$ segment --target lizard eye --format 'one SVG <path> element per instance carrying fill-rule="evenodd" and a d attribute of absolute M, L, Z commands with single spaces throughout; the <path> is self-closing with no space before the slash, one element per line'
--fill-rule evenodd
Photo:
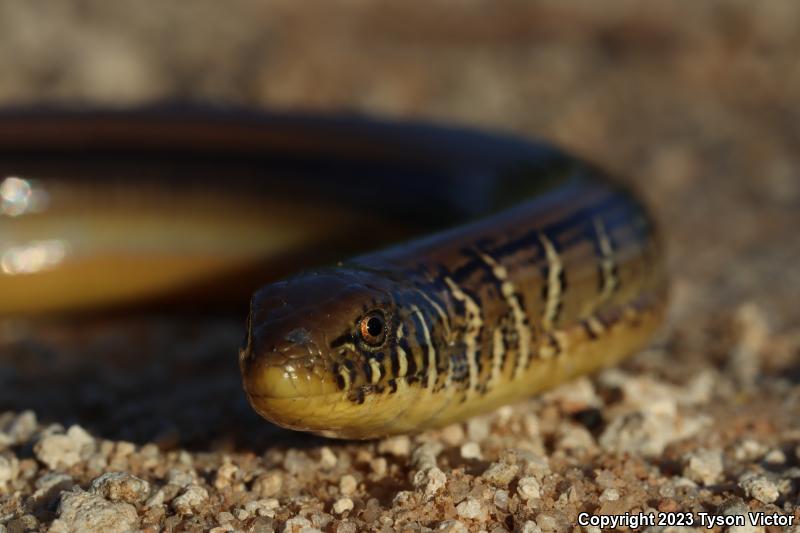
<path fill-rule="evenodd" d="M 361 318 L 358 324 L 358 336 L 363 343 L 370 347 L 378 347 L 383 344 L 387 336 L 386 327 L 386 321 L 382 312 L 378 311 L 372 311 Z"/>

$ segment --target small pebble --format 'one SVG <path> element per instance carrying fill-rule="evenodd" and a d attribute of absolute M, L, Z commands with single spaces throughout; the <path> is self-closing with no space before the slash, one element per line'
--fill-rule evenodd
<path fill-rule="evenodd" d="M 764 456 L 764 461 L 770 464 L 784 464 L 787 459 L 785 454 L 782 450 L 778 449 L 773 449 Z"/>
<path fill-rule="evenodd" d="M 136 454 L 129 459 L 132 463 L 138 463 L 139 467 L 146 469 L 156 469 L 162 467 L 164 463 L 158 446 L 151 444 L 143 445 Z"/>
<path fill-rule="evenodd" d="M 539 498 L 541 487 L 540 482 L 535 477 L 529 476 L 520 479 L 518 483 L 517 490 L 520 497 L 524 500 Z"/>
<path fill-rule="evenodd" d="M 547 400 L 556 403 L 562 411 L 569 414 L 573 414 L 589 408 L 598 408 L 602 406 L 602 401 L 595 391 L 595 388 L 591 380 L 585 377 L 581 377 L 573 380 L 554 389 L 545 395 Z"/>
<path fill-rule="evenodd" d="M 416 448 L 412 456 L 412 463 L 417 470 L 424 470 L 438 466 L 437 465 L 437 457 L 442 449 L 442 445 L 438 443 L 424 443 Z"/>
<path fill-rule="evenodd" d="M 191 485 L 186 488 L 182 494 L 175 498 L 172 502 L 172 507 L 179 513 L 186 516 L 191 515 L 198 511 L 202 510 L 207 504 L 209 499 L 209 495 L 206 489 L 198 485 Z"/>
<path fill-rule="evenodd" d="M 758 460 L 767 453 L 767 447 L 759 442 L 752 439 L 745 439 L 738 444 L 734 449 L 734 457 L 739 461 L 746 462 Z"/>
<path fill-rule="evenodd" d="M 603 488 L 614 487 L 618 484 L 618 479 L 615 474 L 615 473 L 610 470 L 604 469 L 595 471 L 595 479 L 598 485 Z"/>
<path fill-rule="evenodd" d="M 474 520 L 485 521 L 488 517 L 487 511 L 479 500 L 472 498 L 468 498 L 456 506 L 456 511 L 459 517 Z"/>
<path fill-rule="evenodd" d="M 540 479 L 551 473 L 549 462 L 546 456 L 530 454 L 530 453 L 519 455 L 519 463 L 523 465 L 524 470 L 527 474 L 532 475 Z"/>
<path fill-rule="evenodd" d="M 244 509 L 249 515 L 253 515 L 269 517 L 271 518 L 275 516 L 275 510 L 279 508 L 280 505 L 278 500 L 273 498 L 267 498 L 269 499 L 264 499 L 252 501 L 245 504 Z"/>
<path fill-rule="evenodd" d="M 160 489 L 151 496 L 147 500 L 144 505 L 145 508 L 151 508 L 163 505 L 165 501 L 165 494 L 163 489 Z"/>
<path fill-rule="evenodd" d="M 147 443 L 141 447 L 139 452 L 141 456 L 150 459 L 155 459 L 159 458 L 161 454 L 160 450 L 156 444 L 152 443 Z"/>
<path fill-rule="evenodd" d="M 13 482 L 17 477 L 19 473 L 19 461 L 15 455 L 12 452 L 8 451 L 6 452 L 0 453 L 0 494 L 7 490 L 11 482 Z"/>
<path fill-rule="evenodd" d="M 748 506 L 740 502 L 736 502 L 728 506 L 722 510 L 722 514 L 726 516 L 745 516 L 745 526 L 732 526 L 727 529 L 725 533 L 764 533 L 764 528 L 756 526 L 751 522 L 748 513 L 751 511 Z"/>
<path fill-rule="evenodd" d="M 652 405 L 637 411 L 621 414 L 610 420 L 598 441 L 603 449 L 612 452 L 626 452 L 647 457 L 655 457 L 662 454 L 666 446 L 673 442 L 691 437 L 699 433 L 711 424 L 711 419 L 700 415 L 691 417 L 678 414 L 676 398 L 663 399 L 654 399 Z"/>
<path fill-rule="evenodd" d="M 493 499 L 493 502 L 496 507 L 504 511 L 508 509 L 509 499 L 509 494 L 507 490 L 500 489 L 495 492 Z"/>
<path fill-rule="evenodd" d="M 722 452 L 718 450 L 696 450 L 685 456 L 684 461 L 683 476 L 696 482 L 706 486 L 713 485 L 720 480 L 723 472 L 723 459 Z"/>
<path fill-rule="evenodd" d="M 541 438 L 541 430 L 539 418 L 535 414 L 531 413 L 526 413 L 523 417 L 523 426 L 528 437 L 533 440 L 537 440 Z"/>
<path fill-rule="evenodd" d="M 700 406 L 709 403 L 713 397 L 714 385 L 721 380 L 719 374 L 714 370 L 706 369 L 700 371 L 698 374 L 691 378 L 689 382 L 684 386 L 678 399 L 679 404 L 685 406 Z"/>
<path fill-rule="evenodd" d="M 733 374 L 740 386 L 749 387 L 753 385 L 759 373 L 760 362 L 760 354 L 770 335 L 768 320 L 764 309 L 753 302 L 746 302 L 736 309 L 735 317 L 738 324 L 739 336 L 737 345 L 733 347 L 728 357 L 728 371 Z"/>
<path fill-rule="evenodd" d="M 124 472 L 109 472 L 94 479 L 91 483 L 90 491 L 114 502 L 121 501 L 133 504 L 137 504 L 146 500 L 150 493 L 150 484 L 144 480 Z"/>
<path fill-rule="evenodd" d="M 37 428 L 37 417 L 33 411 L 27 410 L 15 416 L 12 416 L 9 420 L 0 425 L 0 448 L 21 444 L 30 440 Z"/>
<path fill-rule="evenodd" d="M 449 446 L 456 446 L 462 443 L 465 437 L 465 433 L 462 424 L 451 424 L 441 430 L 441 438 L 444 443 Z"/>
<path fill-rule="evenodd" d="M 582 426 L 571 423 L 561 424 L 558 434 L 557 447 L 563 449 L 580 451 L 596 449 L 596 444 L 594 438 L 589 430 Z"/>
<path fill-rule="evenodd" d="M 334 468 L 339 460 L 336 455 L 329 447 L 325 446 L 320 449 L 320 464 L 323 468 L 328 469 Z"/>
<path fill-rule="evenodd" d="M 332 515 L 317 510 L 308 515 L 311 520 L 314 527 L 323 529 L 333 522 L 334 518 Z"/>
<path fill-rule="evenodd" d="M 260 476 L 254 481 L 252 489 L 256 494 L 263 498 L 268 498 L 278 495 L 283 485 L 283 477 L 281 473 L 277 471 L 271 471 Z"/>
<path fill-rule="evenodd" d="M 95 449 L 95 440 L 80 426 L 74 425 L 64 434 L 52 434 L 44 436 L 34 447 L 34 452 L 38 460 L 51 469 L 68 468 L 83 460 L 88 459 Z"/>
<path fill-rule="evenodd" d="M 60 491 L 64 491 L 72 489 L 75 484 L 73 478 L 67 474 L 55 472 L 49 472 L 37 479 L 35 483 L 36 490 L 32 496 L 32 500 L 42 504 L 46 498 L 50 502 L 55 503 L 55 500 L 51 500 L 54 496 L 58 496 Z"/>
<path fill-rule="evenodd" d="M 461 446 L 460 452 L 463 459 L 475 459 L 479 460 L 482 459 L 482 454 L 480 446 L 475 442 L 467 442 Z"/>
<path fill-rule="evenodd" d="M 358 529 L 355 523 L 346 520 L 342 520 L 339 524 L 336 529 L 336 533 L 357 533 Z"/>
<path fill-rule="evenodd" d="M 177 459 L 179 463 L 188 467 L 192 467 L 194 461 L 192 454 L 185 450 L 180 450 L 177 455 Z"/>
<path fill-rule="evenodd" d="M 31 532 L 39 530 L 39 522 L 37 518 L 31 514 L 22 514 L 19 518 L 13 519 L 7 522 L 8 528 L 12 533 L 23 532 Z"/>
<path fill-rule="evenodd" d="M 763 476 L 750 474 L 745 474 L 739 481 L 739 485 L 745 492 L 749 496 L 763 503 L 772 503 L 776 501 L 780 494 L 778 489 L 775 484 Z"/>
<path fill-rule="evenodd" d="M 297 516 L 287 520 L 284 526 L 283 533 L 299 533 L 301 530 L 305 533 L 313 529 L 312 523 L 305 517 Z"/>
<path fill-rule="evenodd" d="M 122 457 L 127 457 L 131 455 L 136 451 L 136 447 L 133 443 L 125 441 L 120 441 L 115 444 L 114 451 L 115 455 Z"/>
<path fill-rule="evenodd" d="M 189 472 L 179 469 L 171 469 L 168 474 L 167 481 L 170 484 L 183 488 L 187 487 L 195 482 L 197 478 L 193 472 Z"/>
<path fill-rule="evenodd" d="M 384 439 L 378 446 L 378 452 L 382 454 L 388 453 L 397 457 L 404 457 L 410 455 L 411 445 L 410 437 L 403 435 Z"/>
<path fill-rule="evenodd" d="M 493 463 L 485 470 L 481 477 L 490 483 L 502 487 L 507 486 L 512 481 L 519 471 L 519 467 L 515 464 L 508 464 L 502 461 Z"/>
<path fill-rule="evenodd" d="M 602 493 L 599 498 L 600 502 L 609 501 L 618 501 L 620 497 L 619 491 L 614 488 L 606 488 Z"/>
<path fill-rule="evenodd" d="M 239 467 L 227 460 L 218 468 L 214 481 L 214 486 L 218 489 L 223 489 L 231 486 L 239 476 Z"/>
<path fill-rule="evenodd" d="M 495 412 L 497 416 L 498 421 L 498 425 L 503 426 L 507 426 L 514 414 L 514 408 L 510 405 L 506 405 L 498 408 Z"/>
<path fill-rule="evenodd" d="M 333 512 L 340 515 L 353 509 L 354 505 L 353 501 L 349 498 L 346 497 L 338 499 L 334 504 L 333 507 Z"/>
<path fill-rule="evenodd" d="M 105 458 L 107 458 L 111 456 L 113 452 L 115 447 L 114 442 L 107 440 L 103 439 L 99 441 L 97 449 L 99 455 Z"/>
<path fill-rule="evenodd" d="M 386 459 L 382 457 L 378 457 L 370 461 L 370 467 L 375 475 L 379 477 L 385 476 L 388 468 L 388 463 Z"/>
<path fill-rule="evenodd" d="M 467 528 L 463 523 L 457 520 L 447 520 L 439 524 L 437 530 L 446 533 L 468 533 L 469 530 Z"/>
<path fill-rule="evenodd" d="M 79 489 L 63 493 L 57 510 L 58 518 L 51 524 L 50 532 L 113 533 L 121 533 L 138 529 L 139 521 L 136 509 L 133 505 L 123 502 L 111 502 L 96 494 L 85 492 Z"/>
<path fill-rule="evenodd" d="M 312 461 L 311 459 L 305 451 L 294 449 L 289 449 L 286 453 L 283 462 L 284 469 L 291 474 L 299 475 L 313 470 L 316 465 L 315 461 Z"/>
<path fill-rule="evenodd" d="M 563 491 L 559 497 L 559 503 L 563 505 L 565 502 L 572 503 L 578 503 L 581 499 L 581 494 L 578 489 L 574 486 L 570 486 L 564 491 Z"/>
<path fill-rule="evenodd" d="M 355 493 L 357 489 L 357 481 L 354 476 L 348 474 L 343 476 L 340 480 L 339 487 L 342 495 L 349 496 Z"/>
<path fill-rule="evenodd" d="M 373 458 L 373 450 L 366 448 L 358 448 L 355 453 L 355 463 L 366 463 L 370 462 Z"/>
<path fill-rule="evenodd" d="M 429 469 L 417 472 L 414 478 L 414 486 L 419 489 L 423 489 L 423 494 L 426 500 L 433 498 L 446 484 L 447 479 L 445 474 L 438 467 L 434 467 Z"/>
<path fill-rule="evenodd" d="M 490 431 L 490 427 L 486 417 L 484 416 L 478 416 L 469 419 L 467 422 L 467 434 L 469 439 L 476 442 L 483 442 L 489 435 Z"/>
<path fill-rule="evenodd" d="M 543 531 L 559 531 L 558 523 L 555 518 L 549 515 L 539 514 L 536 519 L 537 526 Z"/>
<path fill-rule="evenodd" d="M 542 529 L 534 521 L 526 521 L 520 529 L 520 533 L 542 533 Z"/>
<path fill-rule="evenodd" d="M 415 497 L 414 492 L 410 491 L 399 491 L 394 497 L 391 504 L 395 507 L 401 507 L 411 505 L 415 501 Z"/>

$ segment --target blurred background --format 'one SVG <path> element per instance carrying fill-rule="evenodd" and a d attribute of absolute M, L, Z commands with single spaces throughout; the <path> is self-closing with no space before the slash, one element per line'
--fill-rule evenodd
<path fill-rule="evenodd" d="M 672 337 L 682 340 L 687 361 L 712 357 L 735 332 L 742 312 L 783 337 L 775 367 L 785 372 L 796 351 L 800 311 L 800 65 L 800 4 L 789 1 L 757 2 L 731 0 L 659 3 L 545 0 L 496 3 L 488 0 L 404 2 L 351 0 L 336 2 L 197 0 L 190 2 L 77 0 L 40 2 L 10 0 L 0 3 L 0 106 L 132 107 L 167 101 L 305 111 L 352 111 L 383 117 L 412 118 L 483 127 L 547 141 L 599 163 L 636 188 L 653 210 L 666 238 L 673 281 Z M 203 326 L 200 341 L 196 326 L 160 324 L 142 332 L 81 330 L 79 351 L 107 362 L 110 352 L 126 352 L 138 365 L 141 353 L 161 354 L 182 337 L 186 361 L 164 374 L 161 359 L 151 374 L 127 384 L 128 374 L 108 391 L 103 387 L 115 379 L 102 373 L 95 362 L 82 363 L 73 376 L 100 371 L 74 399 L 85 410 L 103 405 L 115 417 L 109 435 L 131 430 L 119 420 L 142 420 L 165 404 L 162 397 L 144 412 L 119 413 L 131 408 L 119 391 L 175 386 L 175 372 L 191 383 L 198 350 L 217 360 L 238 344 L 241 325 Z M 55 401 L 71 389 L 52 388 L 53 397 L 43 396 L 41 370 L 80 334 L 72 330 L 29 330 L 35 326 L 15 324 L 3 326 L 7 351 L 18 358 L 0 374 L 6 385 L 0 393 L 0 409 L 35 407 L 59 421 L 82 420 L 73 404 Z M 138 437 L 184 434 L 186 427 L 209 427 L 209 406 L 197 397 L 188 423 L 141 430 Z M 245 418 L 251 416 L 239 393 L 236 372 L 220 391 L 214 365 L 205 368 L 215 397 L 233 398 Z M 126 347 L 116 335 L 134 335 L 147 346 Z M 102 427 L 107 415 L 88 417 Z M 174 404 L 187 406 L 181 391 Z"/>

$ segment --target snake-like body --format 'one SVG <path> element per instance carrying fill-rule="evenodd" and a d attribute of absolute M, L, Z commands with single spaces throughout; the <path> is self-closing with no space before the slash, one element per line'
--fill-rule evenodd
<path fill-rule="evenodd" d="M 257 291 L 251 299 L 246 338 L 238 357 L 245 389 L 253 408 L 270 421 L 291 428 L 344 438 L 368 438 L 435 428 L 513 402 L 576 376 L 605 367 L 645 346 L 665 312 L 666 286 L 659 243 L 650 219 L 638 201 L 591 166 L 552 149 L 503 137 L 421 125 L 375 123 L 366 120 L 172 113 L 42 115 L 21 113 L 0 116 L 0 189 L 6 212 L 0 215 L 0 293 L 7 295 L 0 309 L 7 313 L 55 311 L 161 295 L 176 284 L 208 304 L 221 294 L 234 299 L 244 284 L 284 278 Z M 436 232 L 349 260 L 284 277 L 318 247 L 325 261 L 416 234 L 424 227 L 440 228 Z M 18 192 L 25 187 L 30 198 L 38 191 L 49 196 L 50 208 L 20 212 Z M 25 252 L 36 243 L 61 243 L 52 262 Z M 219 279 L 236 280 L 228 291 Z M 313 187 L 327 192 L 314 197 Z"/>

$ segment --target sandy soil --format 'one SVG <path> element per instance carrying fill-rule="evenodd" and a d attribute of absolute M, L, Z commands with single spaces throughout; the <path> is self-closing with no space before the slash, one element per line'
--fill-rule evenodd
<path fill-rule="evenodd" d="M 800 236 L 800 67 L 798 63 L 800 6 L 792 2 L 711 1 L 666 3 L 562 1 L 492 3 L 488 1 L 375 2 L 345 1 L 310 7 L 308 3 L 198 0 L 191 3 L 72 1 L 34 3 L 14 0 L 0 4 L 0 104 L 54 103 L 126 106 L 166 99 L 232 103 L 288 109 L 351 110 L 397 117 L 419 117 L 493 128 L 545 139 L 599 162 L 631 183 L 653 208 L 667 239 L 674 295 L 669 325 L 650 349 L 618 368 L 469 422 L 417 436 L 362 443 L 330 441 L 273 428 L 250 411 L 241 391 L 234 355 L 243 329 L 238 319 L 194 320 L 161 317 L 44 324 L 10 320 L 0 323 L 0 533 L 24 531 L 367 531 L 599 531 L 576 526 L 579 513 L 689 512 L 732 517 L 753 509 L 800 518 Z M 755 525 L 729 531 L 765 531 Z"/>

